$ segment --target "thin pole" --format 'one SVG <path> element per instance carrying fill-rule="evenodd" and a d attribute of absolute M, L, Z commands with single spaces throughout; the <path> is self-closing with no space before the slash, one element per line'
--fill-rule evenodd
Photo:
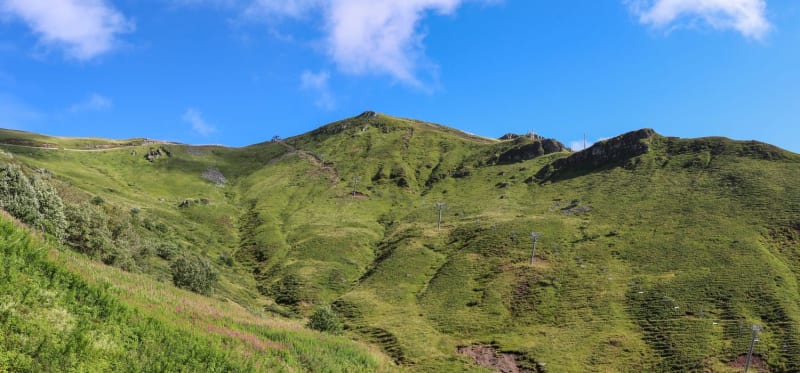
<path fill-rule="evenodd" d="M 530 265 L 533 265 L 534 261 L 536 247 L 539 235 L 541 234 L 534 232 L 532 232 L 531 235 L 533 242 L 530 260 Z"/>
<path fill-rule="evenodd" d="M 445 205 L 445 203 L 443 202 L 438 202 L 434 205 L 436 206 L 438 210 L 438 214 L 437 229 L 439 229 L 441 228 L 442 216 L 443 209 Z"/>
<path fill-rule="evenodd" d="M 752 337 L 750 346 L 744 370 L 745 373 L 747 373 L 749 369 L 752 360 L 752 356 L 754 351 L 754 347 L 757 340 L 757 336 L 759 331 L 760 331 L 760 326 L 756 325 L 752 325 Z"/>

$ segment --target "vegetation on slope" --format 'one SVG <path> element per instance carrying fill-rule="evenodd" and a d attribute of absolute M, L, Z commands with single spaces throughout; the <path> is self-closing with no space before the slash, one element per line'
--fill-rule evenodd
<path fill-rule="evenodd" d="M 162 145 L 169 153 L 150 162 L 142 158 L 151 145 L 86 154 L 80 152 L 6 147 L 25 166 L 50 170 L 66 202 L 102 197 L 106 214 L 139 209 L 138 218 L 157 230 L 134 224 L 134 230 L 182 253 L 150 256 L 137 270 L 168 282 L 175 259 L 187 254 L 205 257 L 219 275 L 213 297 L 295 318 L 315 315 L 311 324 L 338 332 L 336 321 L 344 322 L 344 335 L 377 345 L 403 368 L 420 371 L 486 371 L 457 351 L 486 350 L 488 345 L 515 357 L 515 364 L 532 371 L 734 371 L 749 347 L 753 323 L 765 327 L 755 347 L 756 361 L 775 372 L 800 370 L 800 282 L 800 190 L 794 176 L 800 172 L 800 157 L 765 144 L 716 138 L 686 140 L 662 137 L 651 130 L 641 130 L 602 142 L 584 151 L 572 153 L 553 140 L 512 136 L 502 141 L 481 138 L 423 122 L 366 113 L 293 138 L 235 149 Z M 541 233 L 531 265 L 531 232 Z"/>
<path fill-rule="evenodd" d="M 74 254 L 48 250 L 47 245 L 13 224 L 8 216 L 0 219 L 0 294 L 0 370 L 24 372 L 59 371 L 123 371 L 136 372 L 159 371 L 375 371 L 386 365 L 379 356 L 342 338 L 326 336 L 305 330 L 296 323 L 259 317 L 234 304 L 216 301 L 179 290 L 143 277 L 98 264 Z"/>

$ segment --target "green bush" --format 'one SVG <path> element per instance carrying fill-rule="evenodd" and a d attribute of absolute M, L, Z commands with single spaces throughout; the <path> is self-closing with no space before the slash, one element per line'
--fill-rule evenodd
<path fill-rule="evenodd" d="M 60 240 L 64 238 L 65 230 L 67 226 L 63 202 L 53 187 L 40 177 L 35 175 L 30 179 L 23 173 L 19 167 L 13 164 L 0 164 L 0 206 L 12 215 L 23 222 L 51 234 Z"/>
<path fill-rule="evenodd" d="M 178 245 L 172 242 L 161 242 L 156 248 L 156 255 L 165 260 L 171 260 L 177 256 L 181 251 Z"/>
<path fill-rule="evenodd" d="M 61 198 L 53 187 L 41 177 L 34 175 L 32 179 L 32 185 L 39 207 L 39 221 L 36 225 L 41 229 L 51 234 L 60 240 L 64 239 L 68 224 L 65 213 L 65 207 Z"/>
<path fill-rule="evenodd" d="M 325 306 L 317 309 L 311 316 L 307 326 L 312 329 L 333 334 L 338 334 L 342 332 L 343 326 L 337 314 L 332 310 L 330 306 Z"/>
<path fill-rule="evenodd" d="M 35 192 L 29 180 L 21 171 L 18 166 L 11 164 L 2 164 L 0 167 L 0 206 L 15 217 L 28 224 L 34 224 L 40 220 L 39 205 Z"/>
<path fill-rule="evenodd" d="M 203 258 L 195 256 L 184 255 L 175 260 L 171 266 L 174 285 L 201 294 L 211 294 L 218 279 L 218 274 L 209 261 Z"/>
<path fill-rule="evenodd" d="M 100 208 L 94 205 L 84 204 L 82 205 L 68 205 L 66 209 L 66 216 L 69 223 L 66 233 L 66 242 L 69 247 L 76 251 L 86 254 L 95 259 L 103 259 L 106 255 L 112 251 L 113 242 L 112 239 L 112 234 L 108 227 L 108 217 Z"/>

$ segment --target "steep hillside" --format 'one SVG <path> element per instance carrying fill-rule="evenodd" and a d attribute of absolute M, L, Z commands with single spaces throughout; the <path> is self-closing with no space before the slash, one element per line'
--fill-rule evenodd
<path fill-rule="evenodd" d="M 757 142 L 739 142 L 721 138 L 683 139 L 664 137 L 647 128 L 607 140 L 580 152 L 569 152 L 561 143 L 535 136 L 507 136 L 503 141 L 481 138 L 438 125 L 368 112 L 296 137 L 237 149 L 166 144 L 150 144 L 93 152 L 1 146 L 29 171 L 46 169 L 66 203 L 101 199 L 108 215 L 136 211 L 135 236 L 154 242 L 171 242 L 183 252 L 208 257 L 220 275 L 212 296 L 284 316 L 302 318 L 327 305 L 344 321 L 345 335 L 379 347 L 400 367 L 414 371 L 488 371 L 479 364 L 536 372 L 626 371 L 738 371 L 749 348 L 754 324 L 764 327 L 755 346 L 755 367 L 761 371 L 800 371 L 800 183 L 800 156 Z M 134 270 L 167 282 L 175 258 L 153 255 L 135 260 Z M 531 232 L 538 232 L 534 256 Z"/>
<path fill-rule="evenodd" d="M 219 302 L 160 283 L 143 276 L 128 273 L 90 261 L 76 254 L 47 249 L 51 245 L 31 236 L 25 229 L 15 226 L 10 217 L 0 216 L 0 364 L 0 371 L 23 372 L 66 371 L 124 371 L 128 372 L 169 371 L 288 371 L 320 370 L 349 372 L 386 370 L 389 365 L 381 355 L 345 339 L 307 331 L 295 322 L 260 316 L 230 302 Z"/>

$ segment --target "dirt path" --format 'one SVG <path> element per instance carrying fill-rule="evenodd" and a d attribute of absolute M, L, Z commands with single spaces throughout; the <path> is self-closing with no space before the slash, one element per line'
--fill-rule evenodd
<path fill-rule="evenodd" d="M 303 150 L 298 149 L 295 147 L 282 141 L 278 142 L 287 149 L 289 154 L 294 154 L 306 160 L 317 167 L 320 172 L 328 173 L 332 183 L 336 184 L 340 180 L 338 170 L 334 167 L 332 163 L 327 163 L 316 154 Z"/>
<path fill-rule="evenodd" d="M 123 145 L 114 147 L 93 149 L 76 149 L 56 147 L 41 147 L 21 145 L 16 144 L 0 143 L 0 146 L 5 146 L 25 148 L 32 149 L 44 150 L 59 151 L 57 150 L 80 152 L 97 152 L 117 150 L 136 147 L 141 145 Z"/>

